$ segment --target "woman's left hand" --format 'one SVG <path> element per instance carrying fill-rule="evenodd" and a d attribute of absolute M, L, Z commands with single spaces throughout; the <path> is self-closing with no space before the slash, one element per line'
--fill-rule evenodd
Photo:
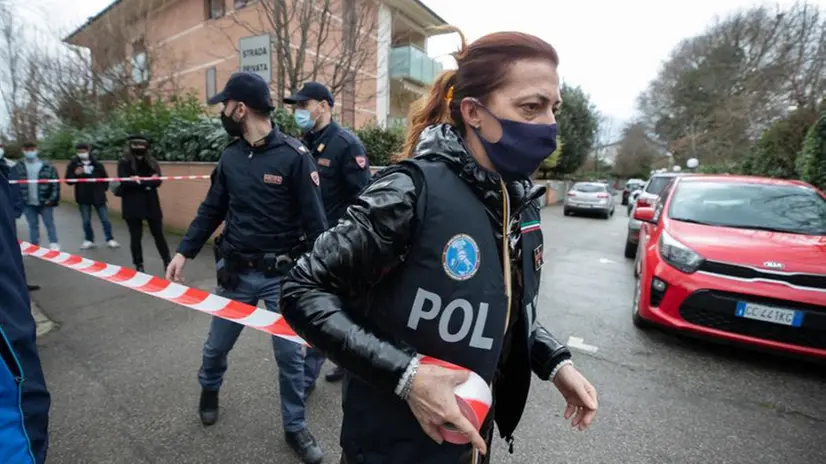
<path fill-rule="evenodd" d="M 571 365 L 565 365 L 559 371 L 553 379 L 554 384 L 566 400 L 567 404 L 564 415 L 566 421 L 573 417 L 572 425 L 582 431 L 589 427 L 593 420 L 598 409 L 597 394 L 596 390 L 590 382 L 577 370 Z"/>

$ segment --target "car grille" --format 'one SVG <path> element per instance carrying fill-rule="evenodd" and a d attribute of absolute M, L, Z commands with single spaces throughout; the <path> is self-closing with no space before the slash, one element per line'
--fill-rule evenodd
<path fill-rule="evenodd" d="M 826 308 L 818 306 L 783 300 L 756 297 L 749 295 L 704 290 L 693 293 L 681 305 L 679 311 L 682 318 L 689 323 L 731 333 L 800 346 L 818 349 L 826 349 Z M 737 301 L 742 301 L 804 311 L 804 321 L 802 327 L 793 327 L 737 317 L 735 315 Z"/>
<path fill-rule="evenodd" d="M 795 287 L 804 289 L 808 288 L 822 290 L 826 290 L 826 275 L 791 273 L 782 273 L 762 271 L 751 267 L 712 261 L 706 261 L 701 266 L 699 270 L 718 275 L 734 277 L 740 279 L 753 280 L 758 279 L 785 283 Z"/>

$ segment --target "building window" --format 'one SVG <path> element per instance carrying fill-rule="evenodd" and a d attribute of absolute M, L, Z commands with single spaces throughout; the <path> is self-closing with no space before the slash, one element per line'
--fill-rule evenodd
<path fill-rule="evenodd" d="M 236 10 L 239 9 L 246 7 L 250 2 L 251 4 L 251 0 L 234 0 L 234 7 Z"/>
<path fill-rule="evenodd" d="M 216 19 L 225 16 L 225 0 L 205 0 L 206 18 L 209 19 Z"/>
<path fill-rule="evenodd" d="M 132 60 L 131 64 L 132 78 L 133 82 L 138 84 L 143 83 L 148 79 L 148 69 L 146 49 L 143 39 L 140 39 L 132 43 Z"/>
<path fill-rule="evenodd" d="M 213 97 L 217 93 L 216 74 L 216 68 L 215 66 L 206 69 L 206 98 L 208 99 Z"/>

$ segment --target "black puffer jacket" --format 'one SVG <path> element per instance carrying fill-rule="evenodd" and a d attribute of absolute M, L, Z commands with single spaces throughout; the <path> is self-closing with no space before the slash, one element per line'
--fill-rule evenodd
<path fill-rule="evenodd" d="M 281 309 L 289 324 L 303 337 L 352 374 L 380 390 L 392 393 L 415 352 L 394 345 L 377 335 L 382 332 L 383 327 L 372 327 L 366 303 L 373 287 L 381 286 L 384 278 L 403 265 L 412 244 L 418 193 L 413 168 L 402 165 L 389 168 L 379 174 L 349 209 L 338 225 L 319 237 L 310 253 L 300 259 L 283 284 Z M 571 356 L 569 351 L 538 323 L 533 323 L 528 334 L 524 305 L 517 305 L 522 309 L 512 317 L 505 339 L 499 373 L 495 382 L 495 418 L 502 436 L 510 437 L 520 420 L 527 397 L 531 370 L 546 380 L 555 366 Z M 450 125 L 431 126 L 423 133 L 416 151 L 417 157 L 443 162 L 463 180 L 468 183 L 486 208 L 494 230 L 501 231 L 503 218 L 500 176 L 480 167 L 468 152 L 460 136 Z M 515 182 L 508 185 L 512 213 L 520 214 L 530 207 L 538 219 L 538 209 L 527 194 L 532 184 Z M 518 219 L 511 231 L 511 249 L 520 249 Z M 522 294 L 520 275 L 513 275 L 515 302 Z M 518 264 L 522 254 L 512 252 L 511 257 Z M 521 272 L 522 265 L 513 265 L 514 274 Z"/>

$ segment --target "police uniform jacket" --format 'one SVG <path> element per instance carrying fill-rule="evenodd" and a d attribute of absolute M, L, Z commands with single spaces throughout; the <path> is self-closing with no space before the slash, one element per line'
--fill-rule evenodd
<path fill-rule="evenodd" d="M 305 135 L 304 142 L 313 154 L 321 180 L 321 187 L 323 202 L 329 225 L 334 225 L 370 180 L 370 168 L 365 148 L 357 136 L 333 121 L 324 128 L 316 133 L 310 132 Z"/>
<path fill-rule="evenodd" d="M 352 374 L 345 387 L 341 444 L 348 463 L 473 463 L 470 445 L 438 445 L 425 435 L 404 401 L 395 396 L 397 384 L 415 354 L 429 355 L 472 369 L 494 386 L 494 406 L 481 432 L 489 441 L 494 417 L 501 435 L 510 441 L 523 412 L 529 389 L 531 371 L 546 381 L 555 367 L 572 354 L 535 319 L 543 252 L 537 196 L 544 191 L 527 181 L 505 184 L 498 175 L 480 167 L 470 155 L 457 131 L 447 124 L 428 127 L 420 138 L 415 158 L 381 172 L 347 211 L 340 223 L 317 240 L 311 253 L 302 257 L 289 274 L 283 286 L 281 310 L 290 325 L 310 343 Z"/>
<path fill-rule="evenodd" d="M 265 253 L 285 254 L 300 244 L 303 236 L 311 242 L 327 228 L 319 187 L 320 181 L 314 162 L 307 148 L 298 141 L 275 128 L 265 138 L 251 145 L 241 137 L 225 148 L 211 177 L 211 186 L 177 251 L 186 257 L 194 258 L 219 225 L 224 222 L 223 238 L 227 248 L 240 255 L 259 255 Z"/>
<path fill-rule="evenodd" d="M 0 463 L 41 464 L 46 461 L 49 442 L 48 437 L 48 423 L 51 400 L 45 381 L 36 344 L 36 325 L 31 312 L 29 295 L 26 287 L 24 269 L 14 222 L 10 208 L 3 207 L 0 211 L 0 294 L 3 300 L 0 316 Z M 7 165 L 0 160 L 0 204 L 6 205 L 14 201 L 13 197 L 18 195 L 18 188 L 7 183 Z"/>

